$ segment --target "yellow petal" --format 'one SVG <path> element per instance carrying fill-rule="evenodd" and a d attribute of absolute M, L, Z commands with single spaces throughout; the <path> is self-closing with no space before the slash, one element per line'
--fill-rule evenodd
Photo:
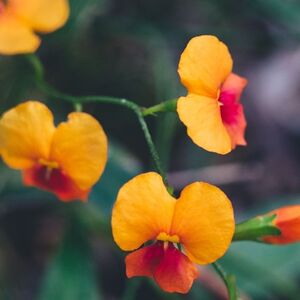
<path fill-rule="evenodd" d="M 153 172 L 142 174 L 137 176 L 128 182 L 120 189 L 112 214 L 112 227 L 114 239 L 121 249 L 128 251 L 136 249 L 144 243 L 149 240 L 155 239 L 160 232 L 164 232 L 168 233 L 170 229 L 176 200 L 169 195 L 163 183 L 161 176 Z"/>
<path fill-rule="evenodd" d="M 190 94 L 188 96 L 179 98 L 177 105 L 177 110 L 180 120 L 184 123 L 187 128 L 187 132 L 194 143 L 208 151 L 215 152 L 221 154 L 226 154 L 232 150 L 232 145 L 230 137 L 222 121 L 220 107 L 216 99 Z"/>
<path fill-rule="evenodd" d="M 57 128 L 53 137 L 53 140 L 50 157 L 50 161 L 56 161 L 67 175 L 83 190 L 88 189 L 97 182 L 103 172 L 107 159 L 107 138 L 99 122 L 89 114 L 79 112 L 75 112 L 68 115 L 68 121 L 60 124 Z"/>
<path fill-rule="evenodd" d="M 23 169 L 32 167 L 34 163 L 41 159 L 47 160 L 49 155 L 52 137 L 55 129 L 53 122 L 53 116 L 50 110 L 42 103 L 34 101 L 29 101 L 19 105 L 5 113 L 0 121 L 0 142 L 2 153 L 2 157 L 6 164 L 13 168 L 19 169 Z"/>
<path fill-rule="evenodd" d="M 231 242 L 235 226 L 232 206 L 230 201 L 224 193 L 218 188 L 209 184 L 200 182 L 196 182 L 186 187 L 182 192 L 179 199 L 176 204 L 171 232 L 180 236 L 180 240 L 189 258 L 194 262 L 201 264 L 207 264 L 213 262 L 222 256 L 228 248 Z"/>
<path fill-rule="evenodd" d="M 19 54 L 24 53 L 32 53 L 36 51 L 40 44 L 40 40 L 38 36 L 35 35 L 31 29 L 27 26 L 20 22 L 12 16 L 4 12 L 0 17 L 0 54 L 9 55 Z"/>
<path fill-rule="evenodd" d="M 213 36 L 202 35 L 191 39 L 181 56 L 178 71 L 183 85 L 188 89 L 189 93 L 195 93 L 204 96 L 216 98 L 220 86 L 230 73 L 232 69 L 232 60 L 230 54 L 226 45 Z"/>
<path fill-rule="evenodd" d="M 25 0 L 9 0 L 9 6 L 14 13 L 33 29 L 36 31 L 45 33 L 54 31 L 63 26 L 67 20 L 69 15 L 69 7 L 68 0 Z"/>

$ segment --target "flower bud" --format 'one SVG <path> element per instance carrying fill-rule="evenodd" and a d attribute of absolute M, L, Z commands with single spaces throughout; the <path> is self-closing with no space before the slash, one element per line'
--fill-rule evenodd
<path fill-rule="evenodd" d="M 241 223 L 236 225 L 234 237 L 233 239 L 236 241 L 254 241 L 272 244 L 288 244 L 298 242 L 300 241 L 300 205 L 294 205 L 292 206 L 286 206 L 256 217 L 247 220 Z"/>
<path fill-rule="evenodd" d="M 276 216 L 273 221 L 274 226 L 280 230 L 280 235 L 275 236 L 271 235 L 262 238 L 262 241 L 267 243 L 274 244 L 286 244 L 298 242 L 300 241 L 300 205 L 295 205 L 291 206 L 288 206 L 280 208 L 269 213 Z"/>

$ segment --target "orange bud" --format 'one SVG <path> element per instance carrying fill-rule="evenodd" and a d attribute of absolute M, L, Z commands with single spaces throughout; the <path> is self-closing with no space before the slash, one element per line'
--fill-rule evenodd
<path fill-rule="evenodd" d="M 270 215 L 274 215 L 276 216 L 273 221 L 274 226 L 280 230 L 280 235 L 276 236 L 267 236 L 262 238 L 263 242 L 274 244 L 286 244 L 298 242 L 300 241 L 300 205 L 296 205 L 290 206 L 280 208 L 271 212 Z"/>

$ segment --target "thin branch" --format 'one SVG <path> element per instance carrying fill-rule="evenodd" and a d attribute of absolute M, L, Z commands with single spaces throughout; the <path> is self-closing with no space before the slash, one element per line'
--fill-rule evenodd
<path fill-rule="evenodd" d="M 107 96 L 74 96 L 63 93 L 57 90 L 51 86 L 45 81 L 44 76 L 44 70 L 42 64 L 39 59 L 36 55 L 28 55 L 26 56 L 33 67 L 35 72 L 36 82 L 39 88 L 45 93 L 49 96 L 66 101 L 74 105 L 75 110 L 81 110 L 82 104 L 87 103 L 95 102 L 96 103 L 104 103 L 122 106 L 127 108 L 134 112 L 137 117 L 138 121 L 143 132 L 148 146 L 149 150 L 157 171 L 161 175 L 166 186 L 168 186 L 167 177 L 161 165 L 158 153 L 155 146 L 147 124 L 144 118 L 142 108 L 135 103 L 131 101 L 126 99 Z"/>
<path fill-rule="evenodd" d="M 237 300 L 238 298 L 236 284 L 236 280 L 234 275 L 226 273 L 218 262 L 214 262 L 212 265 L 224 282 L 227 288 L 229 300 Z"/>

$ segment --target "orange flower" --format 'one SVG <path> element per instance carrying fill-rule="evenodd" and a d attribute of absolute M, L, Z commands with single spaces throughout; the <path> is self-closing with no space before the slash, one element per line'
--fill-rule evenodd
<path fill-rule="evenodd" d="M 62 123 L 57 127 L 54 126 L 52 113 L 44 104 L 34 101 L 29 101 L 19 105 L 5 113 L 0 121 L 0 147 L 3 160 L 10 167 L 22 171 L 24 183 L 30 186 L 35 186 L 53 192 L 63 201 L 69 201 L 75 199 L 86 200 L 91 188 L 97 181 L 103 172 L 107 159 L 107 138 L 101 126 L 96 119 L 88 114 L 80 112 L 74 112 L 68 115 L 68 121 Z"/>
<path fill-rule="evenodd" d="M 272 222 L 274 226 L 280 230 L 280 234 L 278 235 L 264 237 L 261 239 L 265 242 L 273 244 L 287 244 L 296 242 L 300 242 L 300 205 L 296 205 L 290 206 L 280 208 L 267 214 L 270 215 L 276 215 L 275 219 Z"/>
<path fill-rule="evenodd" d="M 0 0 L 0 54 L 10 55 L 24 53 L 31 53 L 36 51 L 40 44 L 40 39 L 34 32 L 48 33 L 52 32 L 63 26 L 68 18 L 69 14 L 69 5 L 67 0 Z"/>
<path fill-rule="evenodd" d="M 186 187 L 182 192 L 178 200 L 170 195 L 164 185 L 161 176 L 153 172 L 137 175 L 120 189 L 112 214 L 112 228 L 114 240 L 122 250 L 129 251 L 135 250 L 148 241 L 154 241 L 151 245 L 143 247 L 129 254 L 126 258 L 126 272 L 128 277 L 139 276 L 153 277 L 160 287 L 167 292 L 187 293 L 198 276 L 198 271 L 194 263 L 201 264 L 208 264 L 214 262 L 225 253 L 231 242 L 234 231 L 234 218 L 231 203 L 226 196 L 220 189 L 206 183 L 196 182 Z"/>
<path fill-rule="evenodd" d="M 242 105 L 240 103 L 240 97 L 243 90 L 247 83 L 247 80 L 232 73 L 232 59 L 226 45 L 221 42 L 214 36 L 199 36 L 191 39 L 181 56 L 178 70 L 182 84 L 188 89 L 188 95 L 185 97 L 180 97 L 177 103 L 177 111 L 182 122 L 186 125 L 188 134 L 195 144 L 207 150 L 221 154 L 227 154 L 238 145 L 246 145 L 244 134 L 246 123 Z"/>

